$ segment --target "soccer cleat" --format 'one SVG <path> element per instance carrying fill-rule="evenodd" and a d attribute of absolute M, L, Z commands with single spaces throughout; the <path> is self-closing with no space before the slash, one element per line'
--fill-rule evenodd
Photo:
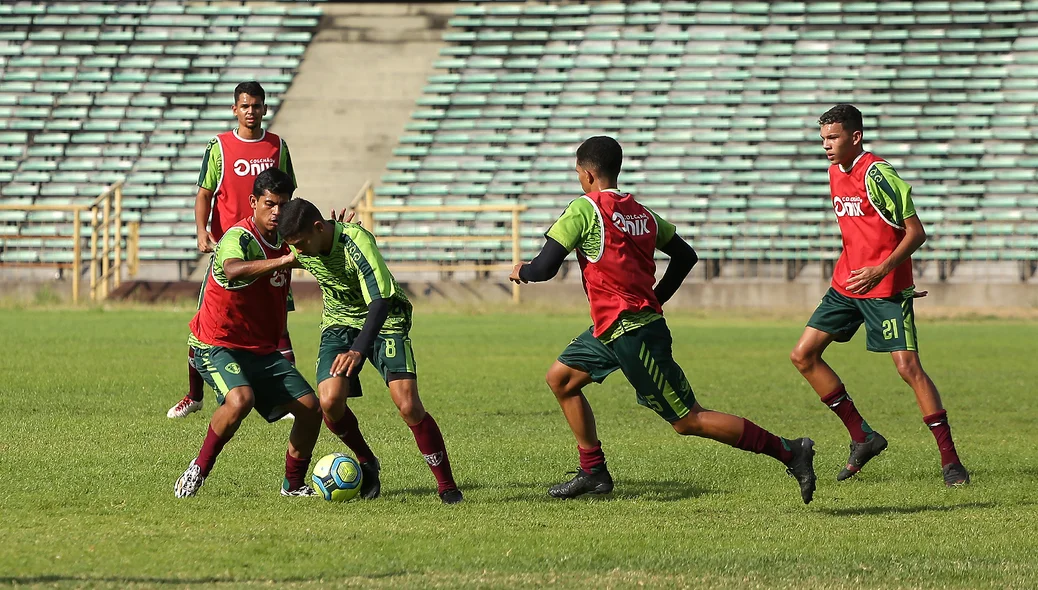
<path fill-rule="evenodd" d="M 837 476 L 837 481 L 843 481 L 853 476 L 861 470 L 867 462 L 878 455 L 887 448 L 888 442 L 882 435 L 877 432 L 872 432 L 864 443 L 856 443 L 852 441 L 850 444 L 850 455 L 846 466 Z"/>
<path fill-rule="evenodd" d="M 613 489 L 613 481 L 604 463 L 602 468 L 593 472 L 589 472 L 579 469 L 575 472 L 575 477 L 568 481 L 557 484 L 548 489 L 549 496 L 561 499 L 568 499 L 575 498 L 584 494 L 593 494 L 598 495 L 610 493 Z"/>
<path fill-rule="evenodd" d="M 287 413 L 280 418 L 279 417 L 277 421 L 291 420 L 295 420 L 295 416 L 291 413 Z"/>
<path fill-rule="evenodd" d="M 966 485 L 970 483 L 970 477 L 968 472 L 964 466 L 960 463 L 950 463 L 942 467 L 942 472 L 946 487 L 956 487 Z"/>
<path fill-rule="evenodd" d="M 202 400 L 195 401 L 186 396 L 167 411 L 167 418 L 182 418 L 194 412 L 200 411 L 204 405 Z"/>
<path fill-rule="evenodd" d="M 184 473 L 177 481 L 175 485 L 175 496 L 178 498 L 192 497 L 196 495 L 200 487 L 204 484 L 205 478 L 201 475 L 200 468 L 193 459 Z"/>
<path fill-rule="evenodd" d="M 360 498 L 368 500 L 375 499 L 380 496 L 380 464 L 377 458 L 360 464 L 361 470 L 363 475 L 360 493 Z"/>
<path fill-rule="evenodd" d="M 787 473 L 798 481 L 803 502 L 808 505 L 812 500 L 816 487 L 816 476 L 813 463 L 815 453 L 814 448 L 814 441 L 805 437 L 789 441 L 793 457 L 787 465 Z"/>
<path fill-rule="evenodd" d="M 309 486 L 304 484 L 300 487 L 293 490 L 287 490 L 284 486 L 279 490 L 282 497 L 303 497 L 318 496 L 317 492 Z"/>
<path fill-rule="evenodd" d="M 439 493 L 439 496 L 443 504 L 450 505 L 457 504 L 463 501 L 463 495 L 459 489 L 455 488 L 451 488 Z"/>

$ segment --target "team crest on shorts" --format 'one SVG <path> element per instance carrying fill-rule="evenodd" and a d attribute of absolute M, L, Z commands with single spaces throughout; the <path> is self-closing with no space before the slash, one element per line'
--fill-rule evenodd
<path fill-rule="evenodd" d="M 241 370 L 239 364 L 231 362 L 225 366 L 225 370 L 230 373 L 235 375 L 240 374 Z"/>

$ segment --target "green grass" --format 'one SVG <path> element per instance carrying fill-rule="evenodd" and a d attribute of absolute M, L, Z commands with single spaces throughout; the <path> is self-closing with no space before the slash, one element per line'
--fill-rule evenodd
<path fill-rule="evenodd" d="M 934 442 L 888 356 L 865 353 L 862 336 L 827 353 L 870 423 L 890 439 L 890 449 L 857 478 L 837 485 L 835 475 L 846 458 L 848 437 L 837 419 L 820 403 L 786 358 L 804 321 L 672 316 L 676 354 L 704 406 L 745 415 L 782 436 L 811 435 L 818 443 L 819 488 L 811 506 L 802 505 L 795 484 L 774 461 L 703 440 L 679 437 L 650 411 L 639 407 L 620 373 L 589 391 L 617 488 L 612 498 L 561 502 L 548 499 L 544 490 L 576 465 L 575 445 L 542 375 L 555 356 L 588 323 L 585 315 L 419 313 L 413 334 L 423 400 L 442 426 L 466 503 L 445 508 L 434 495 L 434 482 L 373 369 L 365 369 L 365 397 L 352 403 L 371 444 L 383 461 L 383 499 L 339 505 L 277 496 L 289 423 L 267 424 L 252 415 L 226 449 L 198 498 L 177 501 L 171 487 L 201 443 L 213 405 L 185 420 L 168 421 L 164 411 L 184 392 L 187 312 L 156 310 L 29 311 L 7 310 L 1 323 L 5 362 L 0 365 L 0 585 L 125 586 L 412 587 L 480 587 L 911 588 L 1033 588 L 1038 586 L 1038 530 L 1034 376 L 1038 334 L 1035 323 L 1002 321 L 926 322 L 920 328 L 924 364 L 944 394 L 959 449 L 974 478 L 968 489 L 944 489 Z M 292 316 L 292 335 L 304 374 L 311 379 L 318 337 L 316 313 L 302 312 Z M 323 431 L 316 454 L 339 451 L 342 445 Z"/>

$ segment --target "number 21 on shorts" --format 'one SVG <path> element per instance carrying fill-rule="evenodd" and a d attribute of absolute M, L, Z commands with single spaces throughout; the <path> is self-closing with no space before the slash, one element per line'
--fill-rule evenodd
<path fill-rule="evenodd" d="M 898 320 L 894 319 L 890 319 L 882 321 L 883 333 L 884 340 L 899 339 Z"/>

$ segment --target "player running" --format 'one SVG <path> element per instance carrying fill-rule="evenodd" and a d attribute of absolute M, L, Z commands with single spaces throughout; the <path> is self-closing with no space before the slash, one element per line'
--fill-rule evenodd
<path fill-rule="evenodd" d="M 863 322 L 866 327 L 866 348 L 872 352 L 890 352 L 900 377 L 913 388 L 924 420 L 938 443 L 945 485 L 956 486 L 969 483 L 969 474 L 958 457 L 938 390 L 920 364 L 913 309 L 914 287 L 911 256 L 926 240 L 926 234 L 913 205 L 910 188 L 886 161 L 863 149 L 863 124 L 861 112 L 852 105 L 840 104 L 825 112 L 818 120 L 823 147 L 831 164 L 829 174 L 832 201 L 843 239 L 843 251 L 835 266 L 832 282 L 791 354 L 791 360 L 828 407 L 842 419 L 852 438 L 848 462 L 836 480 L 851 478 L 888 446 L 885 438 L 870 428 L 856 408 L 839 376 L 821 357 L 829 343 L 848 341 Z"/>
<path fill-rule="evenodd" d="M 361 434 L 356 417 L 346 403 L 353 387 L 346 378 L 357 376 L 367 358 L 385 381 L 402 418 L 411 429 L 419 449 L 437 481 L 438 494 L 445 505 L 458 503 L 464 499 L 453 478 L 445 443 L 435 420 L 426 411 L 419 397 L 414 355 L 408 333 L 411 326 L 412 306 L 387 267 L 372 235 L 360 225 L 324 220 L 316 207 L 307 201 L 299 199 L 288 203 L 281 212 L 278 231 L 297 255 L 298 263 L 318 280 L 323 296 L 322 331 L 317 369 L 318 390 L 325 423 L 355 454 L 363 470 L 362 498 L 373 498 L 379 495 L 379 462 Z"/>
<path fill-rule="evenodd" d="M 285 475 L 281 489 L 282 496 L 310 496 L 316 493 L 304 482 L 321 425 L 320 404 L 311 387 L 291 363 L 277 349 L 277 342 L 285 330 L 293 253 L 279 238 L 277 228 L 280 210 L 291 199 L 294 183 L 291 177 L 273 167 L 256 176 L 250 199 L 255 214 L 228 228 L 216 246 L 214 258 L 206 278 L 199 309 L 189 326 L 200 348 L 193 362 L 217 393 L 220 406 L 213 415 L 201 450 L 175 484 L 175 496 L 182 497 L 194 496 L 209 475 L 218 455 L 253 408 L 270 423 L 291 411 L 295 416 L 285 460 Z"/>
<path fill-rule="evenodd" d="M 556 397 L 577 441 L 580 467 L 573 479 L 550 487 L 549 494 L 556 498 L 573 498 L 584 494 L 606 494 L 614 489 L 591 408 L 581 389 L 592 382 L 600 383 L 618 368 L 635 388 L 637 402 L 654 410 L 680 434 L 707 437 L 743 450 L 767 454 L 783 463 L 798 482 L 804 504 L 811 502 L 816 480 L 813 467 L 814 443 L 810 438 L 782 439 L 744 418 L 705 409 L 697 401 L 681 367 L 672 359 L 672 338 L 662 313 L 662 305 L 673 295 L 698 259 L 694 250 L 676 232 L 675 227 L 616 187 L 622 163 L 622 148 L 612 137 L 598 136 L 586 140 L 576 151 L 576 170 L 585 195 L 573 201 L 547 232 L 544 248 L 530 264 L 516 264 L 509 279 L 515 282 L 542 282 L 555 276 L 569 252 L 576 249 L 594 326 L 574 339 L 549 370 L 546 379 Z M 653 258 L 656 248 L 672 257 L 664 275 L 654 289 L 656 265 Z"/>
<path fill-rule="evenodd" d="M 234 104 L 232 108 L 238 123 L 235 129 L 218 135 L 211 140 L 206 149 L 199 177 L 195 208 L 195 216 L 199 252 L 210 253 L 226 230 L 241 220 L 252 216 L 250 196 L 254 180 L 261 171 L 274 166 L 290 175 L 294 186 L 296 181 L 287 144 L 278 136 L 263 129 L 262 121 L 266 113 L 265 92 L 257 81 L 239 83 L 234 90 Z M 167 418 L 182 418 L 201 409 L 203 404 L 203 379 L 195 369 L 192 359 L 197 348 L 194 338 L 189 336 L 189 389 L 187 395 L 167 411 Z M 294 364 L 294 355 L 287 331 L 278 343 L 278 350 Z"/>

